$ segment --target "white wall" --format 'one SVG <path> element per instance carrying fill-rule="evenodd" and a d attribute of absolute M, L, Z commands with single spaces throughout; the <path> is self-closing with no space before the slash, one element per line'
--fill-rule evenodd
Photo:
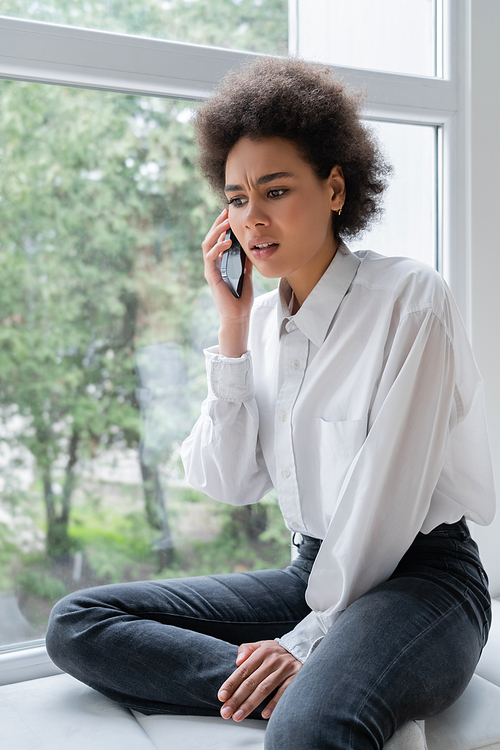
<path fill-rule="evenodd" d="M 500 2 L 496 0 L 471 0 L 471 310 L 471 328 L 473 349 L 485 383 L 487 415 L 497 491 L 500 491 L 500 237 L 498 229 L 500 218 L 500 89 L 498 81 L 500 70 Z M 473 533 L 480 546 L 482 557 L 490 578 L 492 594 L 500 596 L 500 511 L 491 526 L 484 528 L 474 526 Z"/>

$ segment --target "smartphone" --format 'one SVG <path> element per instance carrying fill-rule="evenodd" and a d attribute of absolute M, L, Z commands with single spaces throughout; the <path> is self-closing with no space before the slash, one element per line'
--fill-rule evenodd
<path fill-rule="evenodd" d="M 225 236 L 225 240 L 232 239 L 232 244 L 228 250 L 222 256 L 220 267 L 222 278 L 227 285 L 234 296 L 238 298 L 241 296 L 244 274 L 246 255 L 235 235 L 232 230 L 228 230 Z"/>

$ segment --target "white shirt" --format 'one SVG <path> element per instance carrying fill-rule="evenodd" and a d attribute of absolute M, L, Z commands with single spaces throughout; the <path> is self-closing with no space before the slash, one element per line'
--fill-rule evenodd
<path fill-rule="evenodd" d="M 427 533 L 442 522 L 452 523 L 464 516 L 484 526 L 493 520 L 495 502 L 492 470 L 485 419 L 482 383 L 458 309 L 443 278 L 428 266 L 408 258 L 385 257 L 369 250 L 352 253 L 342 243 L 329 267 L 296 314 L 290 315 L 290 286 L 282 279 L 279 289 L 254 300 L 247 353 L 235 360 L 221 356 L 216 346 L 207 350 L 208 396 L 199 419 L 181 451 L 188 481 L 213 498 L 236 505 L 254 503 L 275 486 L 287 528 L 324 540 L 310 576 L 305 599 L 313 612 L 278 642 L 303 662 L 341 612 L 361 595 L 390 576 L 419 531 Z"/>

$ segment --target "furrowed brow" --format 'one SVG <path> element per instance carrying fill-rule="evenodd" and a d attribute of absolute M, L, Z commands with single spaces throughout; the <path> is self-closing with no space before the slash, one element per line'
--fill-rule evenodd
<path fill-rule="evenodd" d="M 287 178 L 291 178 L 295 176 L 293 173 L 287 172 L 275 172 L 259 177 L 256 182 L 256 185 L 261 185 L 270 183 L 276 180 Z M 225 192 L 233 192 L 243 190 L 242 186 L 237 184 L 229 184 L 224 187 Z"/>
<path fill-rule="evenodd" d="M 294 177 L 294 174 L 289 172 L 277 172 L 273 173 L 259 177 L 256 182 L 257 185 L 260 185 L 269 183 L 279 179 L 288 178 Z"/>

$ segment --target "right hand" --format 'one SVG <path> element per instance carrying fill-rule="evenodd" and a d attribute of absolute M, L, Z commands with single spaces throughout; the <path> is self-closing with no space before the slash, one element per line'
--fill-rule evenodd
<path fill-rule="evenodd" d="M 231 246 L 231 240 L 225 241 L 225 234 L 230 227 L 228 216 L 228 209 L 224 210 L 217 218 L 203 241 L 202 246 L 205 268 L 204 275 L 211 289 L 219 314 L 221 322 L 219 333 L 219 352 L 225 356 L 232 357 L 240 357 L 247 349 L 248 328 L 250 315 L 253 302 L 252 265 L 247 257 L 241 298 L 235 298 L 222 278 L 218 262 L 219 256 Z"/>

